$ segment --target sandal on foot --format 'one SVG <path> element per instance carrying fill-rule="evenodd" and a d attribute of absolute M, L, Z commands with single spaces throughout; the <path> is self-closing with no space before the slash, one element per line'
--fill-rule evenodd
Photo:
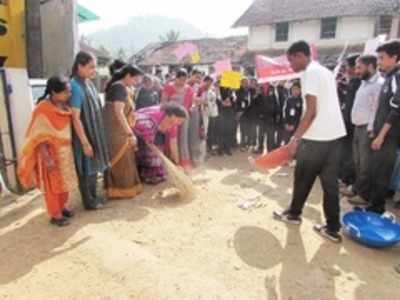
<path fill-rule="evenodd" d="M 70 225 L 69 221 L 65 218 L 61 218 L 57 219 L 56 218 L 53 218 L 50 220 L 50 224 L 60 227 L 64 227 Z"/>
<path fill-rule="evenodd" d="M 64 209 L 62 213 L 63 217 L 68 218 L 66 219 L 70 219 L 74 217 L 75 215 L 75 214 L 72 210 L 66 209 Z"/>

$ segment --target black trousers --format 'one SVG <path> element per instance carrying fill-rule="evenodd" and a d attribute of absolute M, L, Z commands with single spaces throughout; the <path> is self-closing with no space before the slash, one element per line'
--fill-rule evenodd
<path fill-rule="evenodd" d="M 340 163 L 339 177 L 345 184 L 350 185 L 354 184 L 355 182 L 355 176 L 356 178 L 355 170 L 353 154 L 353 134 L 352 134 L 344 138 L 343 137 L 342 147 L 342 151 L 340 160 L 339 165 Z"/>
<path fill-rule="evenodd" d="M 286 146 L 289 143 L 293 135 L 294 135 L 295 131 L 291 131 L 284 129 L 282 132 L 282 144 L 283 142 Z"/>
<path fill-rule="evenodd" d="M 382 147 L 379 151 L 372 151 L 370 169 L 371 167 L 371 178 L 370 195 L 369 200 L 371 204 L 370 210 L 375 212 L 381 214 L 385 212 L 385 199 L 387 195 L 390 185 L 391 181 L 391 177 L 393 172 L 396 160 L 396 152 L 398 144 L 398 139 L 388 136 Z"/>
<path fill-rule="evenodd" d="M 355 169 L 356 176 L 356 180 L 353 187 L 354 192 L 364 199 L 369 200 L 371 180 L 370 168 L 372 153 L 371 144 L 371 140 L 368 134 L 367 126 L 356 126 L 354 131 L 353 146 L 353 153 Z"/>
<path fill-rule="evenodd" d="M 259 149 L 263 151 L 265 146 L 265 140 L 266 138 L 267 151 L 270 152 L 278 148 L 277 141 L 277 128 L 275 124 L 268 122 L 264 120 L 259 120 L 259 128 L 258 145 Z"/>
<path fill-rule="evenodd" d="M 219 151 L 231 151 L 232 148 L 235 135 L 235 113 L 232 111 L 221 112 L 218 122 L 218 126 L 219 130 L 218 135 L 218 139 Z"/>
<path fill-rule="evenodd" d="M 240 145 L 243 146 L 251 146 L 251 134 L 252 136 L 251 127 L 251 120 L 246 116 L 242 116 L 240 119 Z"/>
<path fill-rule="evenodd" d="M 218 134 L 218 117 L 210 117 L 209 119 L 209 123 L 207 133 L 207 146 L 208 150 L 212 150 L 213 146 L 216 146 L 218 143 L 218 138 L 217 140 Z"/>
<path fill-rule="evenodd" d="M 249 118 L 249 146 L 254 147 L 257 145 L 257 139 L 258 133 L 257 135 L 259 124 L 258 119 L 254 116 Z"/>
<path fill-rule="evenodd" d="M 336 232 L 340 230 L 340 209 L 339 198 L 338 175 L 338 164 L 340 156 L 341 140 L 336 140 L 324 142 L 306 140 L 301 140 L 296 157 L 297 161 L 295 172 L 293 198 L 290 207 L 290 213 L 297 216 L 301 215 L 305 204 L 311 190 L 317 178 L 320 178 L 323 191 L 323 208 L 327 224 L 329 230 Z"/>
<path fill-rule="evenodd" d="M 82 200 L 83 205 L 85 209 L 91 209 L 96 208 L 97 205 L 101 202 L 100 200 L 97 196 L 97 178 L 98 178 L 97 174 L 95 175 L 90 176 L 84 175 L 79 175 L 79 188 Z"/>

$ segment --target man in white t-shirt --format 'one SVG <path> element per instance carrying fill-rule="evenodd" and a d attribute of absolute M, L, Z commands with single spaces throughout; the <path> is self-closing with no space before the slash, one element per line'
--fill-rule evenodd
<path fill-rule="evenodd" d="M 304 41 L 295 42 L 288 50 L 287 55 L 291 66 L 295 72 L 303 72 L 301 80 L 302 91 L 305 103 L 305 112 L 301 122 L 289 146 L 292 154 L 297 160 L 292 201 L 289 209 L 281 213 L 274 212 L 275 219 L 292 224 L 301 224 L 301 216 L 303 208 L 316 179 L 319 177 L 323 190 L 323 207 L 327 225 L 314 225 L 315 231 L 334 242 L 340 243 L 342 239 L 340 233 L 340 213 L 338 180 L 341 140 L 346 134 L 346 129 L 340 108 L 335 79 L 332 72 L 318 63 L 311 60 L 310 46 Z"/>

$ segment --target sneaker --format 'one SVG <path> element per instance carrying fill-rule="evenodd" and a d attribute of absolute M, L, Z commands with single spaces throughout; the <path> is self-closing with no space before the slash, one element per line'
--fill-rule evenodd
<path fill-rule="evenodd" d="M 347 197 L 347 201 L 352 205 L 357 206 L 365 206 L 369 205 L 369 202 L 363 198 L 359 196 L 354 196 L 356 197 Z"/>
<path fill-rule="evenodd" d="M 65 218 L 64 217 L 62 218 L 58 218 L 60 219 L 53 218 L 50 220 L 50 224 L 56 226 L 60 227 L 64 227 L 70 225 L 69 221 Z"/>
<path fill-rule="evenodd" d="M 340 243 L 342 242 L 342 238 L 339 232 L 332 231 L 327 228 L 327 226 L 323 225 L 314 225 L 313 229 L 320 235 L 325 238 L 326 238 L 335 243 Z"/>
<path fill-rule="evenodd" d="M 288 209 L 286 211 L 279 213 L 280 212 L 275 212 L 273 213 L 273 217 L 277 220 L 285 223 L 295 225 L 299 225 L 302 223 L 302 219 L 298 216 L 291 215 Z"/>

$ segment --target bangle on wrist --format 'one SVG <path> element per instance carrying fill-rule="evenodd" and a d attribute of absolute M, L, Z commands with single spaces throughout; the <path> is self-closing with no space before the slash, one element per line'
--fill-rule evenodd
<path fill-rule="evenodd" d="M 292 138 L 292 142 L 299 142 L 300 140 L 300 139 L 294 136 Z"/>

